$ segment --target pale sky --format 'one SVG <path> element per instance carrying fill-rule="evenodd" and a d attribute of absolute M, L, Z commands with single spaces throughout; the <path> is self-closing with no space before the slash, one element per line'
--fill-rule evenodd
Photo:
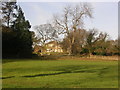
<path fill-rule="evenodd" d="M 117 39 L 118 37 L 118 3 L 116 2 L 90 2 L 93 8 L 93 17 L 95 18 L 91 19 L 85 19 L 85 28 L 88 29 L 96 28 L 100 31 L 106 32 L 110 35 L 111 39 Z M 70 2 L 72 3 L 68 2 L 19 2 L 18 4 L 21 6 L 25 14 L 26 19 L 30 20 L 29 21 L 33 28 L 33 26 L 43 24 L 47 22 L 50 22 L 52 19 L 53 14 L 57 14 L 55 13 L 61 14 L 62 11 L 64 6 L 69 5 L 74 5 L 80 3 L 78 2 Z M 33 29 L 32 27 L 31 30 Z"/>

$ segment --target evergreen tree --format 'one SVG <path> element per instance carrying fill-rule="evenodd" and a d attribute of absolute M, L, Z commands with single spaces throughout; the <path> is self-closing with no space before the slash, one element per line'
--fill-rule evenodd
<path fill-rule="evenodd" d="M 30 57 L 32 53 L 32 34 L 29 30 L 31 26 L 30 25 L 29 21 L 27 20 L 25 20 L 24 14 L 20 6 L 19 7 L 17 11 L 18 13 L 17 18 L 14 22 L 14 23 L 12 27 L 15 33 L 16 31 L 17 35 L 17 53 L 18 51 L 17 56 L 22 57 L 27 57 L 25 56 Z"/>
<path fill-rule="evenodd" d="M 8 27 L 9 27 L 13 24 L 12 23 L 16 17 L 16 13 L 17 5 L 15 1 L 14 2 L 12 1 L 8 1 L 6 2 L 2 2 L 0 3 L 2 16 L 2 24 Z"/>
<path fill-rule="evenodd" d="M 5 58 L 18 58 L 31 57 L 32 51 L 32 34 L 29 30 L 31 27 L 29 21 L 25 19 L 24 14 L 21 8 L 21 7 L 16 5 L 16 2 L 2 2 L 2 14 L 4 21 L 3 23 L 2 21 L 2 57 Z"/>

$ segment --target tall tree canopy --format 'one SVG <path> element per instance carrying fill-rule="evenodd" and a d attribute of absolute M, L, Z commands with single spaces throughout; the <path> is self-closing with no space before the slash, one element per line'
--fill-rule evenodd
<path fill-rule="evenodd" d="M 3 57 L 7 58 L 11 57 L 12 58 L 16 58 L 31 57 L 32 51 L 32 33 L 28 30 L 32 27 L 31 26 L 28 20 L 25 19 L 24 12 L 23 12 L 21 7 L 16 4 L 16 2 L 3 2 L 2 5 L 2 13 L 3 11 L 2 15 L 4 20 L 4 22 L 2 22 L 2 44 L 3 48 L 2 46 Z"/>
<path fill-rule="evenodd" d="M 12 29 L 15 30 L 13 31 L 17 33 L 17 35 L 19 42 L 17 46 L 19 47 L 18 50 L 19 48 L 18 52 L 19 56 L 22 56 L 20 55 L 25 56 L 31 55 L 30 54 L 32 51 L 32 33 L 28 30 L 32 27 L 31 26 L 28 20 L 25 20 L 24 14 L 20 6 L 19 7 L 17 11 L 18 11 L 17 19 L 13 22 Z"/>
<path fill-rule="evenodd" d="M 16 12 L 17 6 L 16 2 L 10 1 L 6 1 L 8 2 L 1 2 L 1 8 L 2 6 L 1 10 L 2 16 L 2 20 L 3 24 L 7 26 L 8 27 L 10 27 L 10 25 L 14 24 L 12 23 L 14 20 L 16 16 Z"/>
<path fill-rule="evenodd" d="M 79 3 L 81 4 L 77 5 L 74 7 L 69 6 L 64 8 L 64 11 L 62 16 L 61 17 L 57 16 L 54 16 L 54 23 L 56 28 L 58 29 L 60 35 L 61 34 L 67 34 L 65 35 L 70 36 L 71 31 L 73 31 L 73 35 L 72 39 L 68 39 L 69 41 L 70 46 L 69 47 L 69 54 L 71 55 L 73 53 L 72 50 L 73 44 L 75 43 L 75 39 L 74 35 L 75 37 L 74 33 L 79 29 L 83 29 L 82 28 L 84 24 L 84 20 L 87 16 L 88 17 L 92 18 L 92 9 L 90 5 L 91 4 L 85 3 Z"/>

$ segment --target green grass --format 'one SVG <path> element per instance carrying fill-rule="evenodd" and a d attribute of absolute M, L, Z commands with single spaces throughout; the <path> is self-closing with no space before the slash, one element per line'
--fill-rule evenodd
<path fill-rule="evenodd" d="M 118 62 L 116 61 L 99 61 L 81 60 L 45 60 L 39 61 L 41 60 L 25 60 L 20 61 L 15 60 L 17 61 L 3 63 L 3 74 L 2 79 L 3 77 L 2 85 L 3 83 L 3 88 L 118 88 Z"/>

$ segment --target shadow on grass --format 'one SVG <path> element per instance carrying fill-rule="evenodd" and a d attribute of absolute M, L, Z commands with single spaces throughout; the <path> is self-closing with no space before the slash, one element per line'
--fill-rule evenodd
<path fill-rule="evenodd" d="M 38 60 L 56 60 L 61 57 L 60 55 L 56 56 L 58 55 L 54 56 L 56 55 L 46 55 L 44 56 L 34 56 L 30 58 L 6 58 L 2 59 L 2 63 L 14 62 L 19 61 L 25 61 Z"/>
<path fill-rule="evenodd" d="M 47 74 L 43 74 L 31 75 L 21 76 L 24 77 L 35 77 L 44 76 L 57 75 L 61 74 L 74 73 L 94 73 L 99 71 L 97 70 L 103 70 L 108 68 L 101 68 L 103 69 L 90 70 L 86 70 L 74 71 L 66 71 L 57 73 Z"/>
<path fill-rule="evenodd" d="M 57 75 L 64 74 L 77 73 L 97 73 L 98 71 L 98 75 L 101 76 L 103 76 L 101 75 L 105 72 L 103 71 L 109 68 L 104 67 L 106 68 L 97 69 L 87 70 L 72 70 L 60 72 L 56 73 L 46 74 L 41 74 L 31 75 L 19 76 L 22 77 L 26 77 L 30 78 L 35 77 L 46 76 Z M 16 76 L 7 76 L 9 77 L 4 77 L 0 78 L 0 79 L 4 79 L 13 78 Z"/>
<path fill-rule="evenodd" d="M 6 79 L 16 77 L 14 76 L 10 76 L 8 77 L 4 77 L 0 78 L 1 79 Z"/>

